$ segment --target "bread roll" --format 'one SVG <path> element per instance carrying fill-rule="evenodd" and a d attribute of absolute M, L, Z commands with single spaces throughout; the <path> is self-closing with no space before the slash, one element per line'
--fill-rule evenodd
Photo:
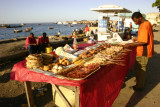
<path fill-rule="evenodd" d="M 80 57 L 76 57 L 78 58 L 73 59 L 72 63 L 73 63 L 83 58 L 79 56 Z"/>
<path fill-rule="evenodd" d="M 51 68 L 48 66 L 44 66 L 43 69 L 45 71 L 49 70 Z"/>

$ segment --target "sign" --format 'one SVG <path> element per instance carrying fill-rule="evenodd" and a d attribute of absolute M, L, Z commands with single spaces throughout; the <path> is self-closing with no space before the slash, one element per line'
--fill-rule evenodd
<path fill-rule="evenodd" d="M 107 29 L 107 25 L 109 17 L 108 19 L 108 17 L 100 16 L 98 20 L 98 31 L 101 33 L 106 33 Z"/>

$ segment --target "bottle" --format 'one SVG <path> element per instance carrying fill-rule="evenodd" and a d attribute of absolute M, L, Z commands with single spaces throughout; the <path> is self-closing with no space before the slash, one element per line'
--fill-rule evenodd
<path fill-rule="evenodd" d="M 73 49 L 77 49 L 78 47 L 76 37 L 77 39 L 76 35 L 72 36 L 74 37 L 73 44 L 72 48 L 73 46 Z"/>

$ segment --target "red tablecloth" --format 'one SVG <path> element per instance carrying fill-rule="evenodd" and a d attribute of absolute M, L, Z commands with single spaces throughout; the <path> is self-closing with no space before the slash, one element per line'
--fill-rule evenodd
<path fill-rule="evenodd" d="M 26 60 L 21 61 L 14 65 L 11 74 L 11 79 L 23 82 L 25 81 L 40 82 L 44 82 L 58 85 L 75 86 L 79 86 L 80 90 L 80 106 L 83 107 L 109 107 L 111 106 L 118 95 L 120 91 L 122 85 L 124 81 L 125 77 L 127 73 L 135 63 L 136 52 L 136 48 L 132 48 L 132 51 L 127 53 L 128 54 L 124 57 L 125 61 L 124 62 L 125 66 L 115 65 L 110 65 L 104 66 L 99 70 L 95 73 L 87 78 L 87 79 L 79 81 L 68 80 L 64 79 L 59 79 L 55 77 L 48 76 L 41 73 L 36 73 L 38 72 L 31 71 L 26 68 Z M 87 46 L 90 44 L 84 44 L 80 45 L 78 46 L 80 47 Z"/>

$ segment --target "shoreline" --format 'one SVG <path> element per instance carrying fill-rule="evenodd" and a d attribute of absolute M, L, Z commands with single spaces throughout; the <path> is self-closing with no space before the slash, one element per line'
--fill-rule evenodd
<path fill-rule="evenodd" d="M 18 41 L 23 40 L 27 40 L 25 39 L 29 36 L 25 37 L 20 37 L 9 39 L 0 40 L 0 44 L 5 43 L 15 42 Z M 71 35 L 65 35 L 63 36 L 63 35 L 59 37 L 64 37 L 69 36 Z M 35 37 L 37 40 L 39 36 L 35 36 Z M 47 37 L 52 36 L 57 36 L 55 35 L 50 35 Z"/>
<path fill-rule="evenodd" d="M 0 44 L 5 43 L 6 43 L 14 42 L 22 40 L 26 40 L 26 39 L 28 36 L 24 37 L 20 37 L 9 39 L 4 39 L 0 40 Z M 59 40 L 61 37 L 63 39 L 65 37 L 69 38 L 68 37 L 73 35 L 59 35 L 59 36 L 57 35 L 49 35 L 47 36 L 48 38 L 53 37 L 57 37 L 58 36 Z M 79 34 L 76 36 L 80 37 L 84 37 L 86 35 L 84 34 Z M 37 40 L 39 36 L 35 36 L 35 37 Z M 40 34 L 40 36 L 41 36 L 41 35 Z M 56 41 L 56 40 L 55 39 L 55 41 Z"/>

